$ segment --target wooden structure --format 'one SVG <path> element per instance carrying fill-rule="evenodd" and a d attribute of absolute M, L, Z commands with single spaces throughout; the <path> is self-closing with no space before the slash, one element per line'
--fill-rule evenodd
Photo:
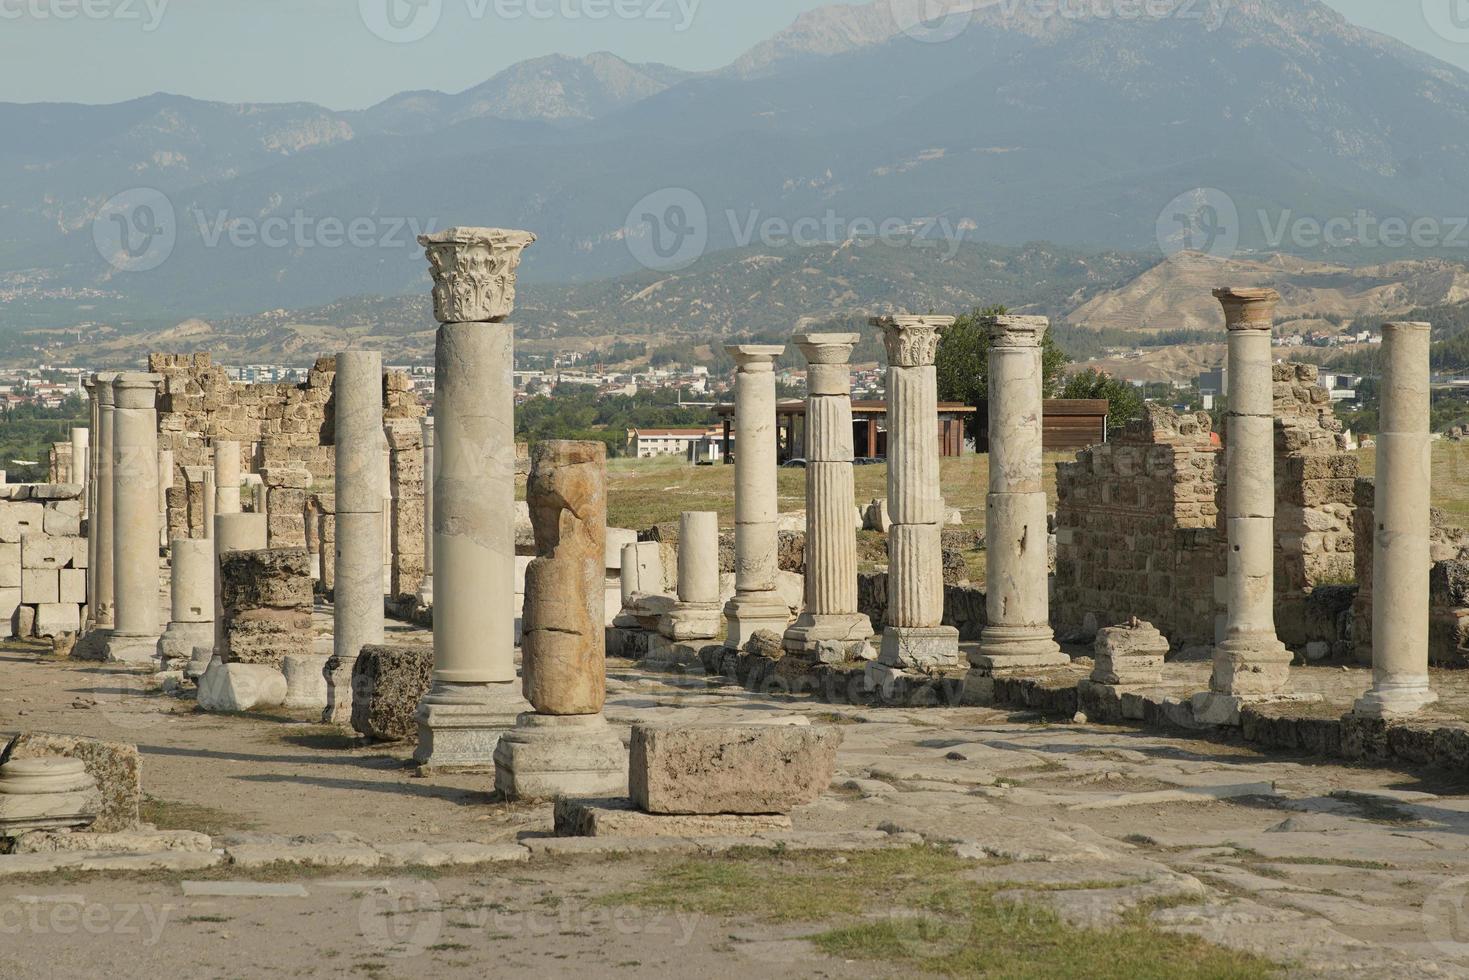
<path fill-rule="evenodd" d="M 1043 407 L 1043 449 L 1048 452 L 1076 451 L 1107 442 L 1109 401 L 1102 399 L 1047 399 Z M 983 402 L 978 407 L 979 432 L 976 441 L 976 451 L 982 453 L 989 452 L 988 417 L 988 404 Z"/>
<path fill-rule="evenodd" d="M 886 459 L 886 402 L 879 400 L 859 400 L 852 404 L 854 447 L 856 456 L 878 459 Z M 778 458 L 781 463 L 805 456 L 805 429 L 806 401 L 781 401 L 777 406 Z M 966 451 L 965 431 L 967 419 L 976 413 L 976 408 L 958 403 L 947 402 L 938 404 L 937 421 L 941 456 L 958 457 Z M 727 465 L 733 458 L 732 428 L 734 413 L 734 405 L 719 405 L 715 410 L 723 425 L 723 459 Z"/>

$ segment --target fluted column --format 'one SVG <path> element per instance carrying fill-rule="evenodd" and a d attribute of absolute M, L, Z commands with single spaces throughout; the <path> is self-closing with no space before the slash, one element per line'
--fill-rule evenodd
<path fill-rule="evenodd" d="M 1285 685 L 1292 656 L 1277 637 L 1274 619 L 1274 517 L 1275 513 L 1273 359 L 1271 340 L 1274 309 L 1280 297 L 1272 288 L 1227 288 L 1214 291 L 1224 308 L 1228 333 L 1228 401 L 1226 442 L 1227 614 L 1223 640 L 1215 650 L 1211 691 L 1234 697 L 1258 697 L 1280 693 Z"/>
<path fill-rule="evenodd" d="M 891 522 L 889 533 L 888 610 L 879 663 L 897 669 L 958 665 L 958 630 L 943 626 L 943 586 L 941 532 L 944 510 L 939 483 L 939 457 L 935 357 L 941 333 L 954 323 L 954 317 L 898 315 L 873 319 L 872 323 L 883 330 L 889 364 L 887 375 L 888 463 L 888 503 Z"/>
<path fill-rule="evenodd" d="M 516 273 L 523 249 L 536 240 L 530 232 L 484 228 L 455 228 L 422 237 L 432 275 L 435 314 L 440 324 L 436 342 L 436 474 L 433 503 L 435 583 L 434 686 L 420 705 L 417 760 L 424 768 L 493 771 L 495 745 L 527 706 L 519 691 L 514 661 L 515 621 L 514 473 L 513 329 L 508 320 L 514 308 Z"/>
<path fill-rule="evenodd" d="M 95 570 L 94 621 L 98 630 L 110 630 L 114 624 L 114 541 L 113 537 L 114 515 L 114 427 L 115 407 L 113 383 L 117 373 L 99 373 L 93 377 L 98 398 L 100 436 L 97 449 L 95 528 L 96 553 L 93 565 Z"/>
<path fill-rule="evenodd" d="M 1043 385 L 1042 342 L 1049 323 L 1045 317 L 1000 316 L 988 318 L 984 324 L 991 342 L 988 362 L 990 451 L 987 502 L 987 621 L 978 652 L 970 654 L 970 663 L 984 672 L 1064 665 L 1070 660 L 1056 644 L 1049 620 L 1048 506 L 1043 483 Z"/>
<path fill-rule="evenodd" d="M 806 656 L 825 655 L 831 660 L 839 651 L 844 657 L 872 637 L 872 625 L 868 617 L 858 611 L 856 535 L 853 514 L 855 504 L 852 415 L 849 358 L 861 335 L 853 333 L 800 333 L 793 339 L 807 361 L 807 460 L 806 475 L 805 610 L 785 633 L 783 645 L 788 651 Z"/>
<path fill-rule="evenodd" d="M 434 601 L 434 540 L 433 503 L 435 480 L 435 426 L 433 417 L 427 417 L 422 420 L 424 491 L 423 503 L 425 536 L 424 541 L 424 573 L 419 592 L 419 601 L 426 606 L 432 606 Z"/>
<path fill-rule="evenodd" d="M 351 672 L 363 646 L 382 643 L 384 632 L 382 469 L 383 426 L 381 353 L 357 350 L 337 354 L 334 386 L 336 539 L 335 543 L 333 667 L 328 682 L 327 721 L 345 724 L 351 719 Z M 225 482 L 229 471 L 216 469 L 218 506 L 225 507 L 228 497 Z M 217 467 L 223 453 L 216 452 Z M 233 482 L 238 495 L 238 475 Z M 238 466 L 238 450 L 233 455 Z"/>
<path fill-rule="evenodd" d="M 152 662 L 162 630 L 159 567 L 158 452 L 156 401 L 161 375 L 128 372 L 117 375 L 113 382 L 112 513 L 114 605 L 113 628 L 107 643 L 108 660 L 132 662 Z"/>
<path fill-rule="evenodd" d="M 1375 490 L 1373 562 L 1373 684 L 1353 709 L 1356 714 L 1371 717 L 1397 717 L 1414 714 L 1439 698 L 1429 687 L 1429 613 L 1431 450 L 1430 427 L 1430 324 L 1418 322 L 1385 323 Z"/>
<path fill-rule="evenodd" d="M 736 361 L 735 396 L 735 538 L 736 594 L 723 610 L 728 621 L 726 647 L 740 650 L 756 631 L 767 630 L 782 633 L 790 621 L 789 608 L 776 589 L 778 565 L 778 525 L 776 402 L 774 360 L 786 350 L 782 345 L 731 345 L 724 348 Z"/>

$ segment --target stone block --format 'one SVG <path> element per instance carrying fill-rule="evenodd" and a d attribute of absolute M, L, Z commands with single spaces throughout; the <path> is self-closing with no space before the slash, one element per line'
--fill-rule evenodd
<path fill-rule="evenodd" d="M 96 782 L 101 794 L 101 807 L 91 830 L 100 833 L 131 831 L 138 827 L 141 795 L 141 777 L 140 756 L 136 745 L 104 741 L 80 736 L 43 733 L 23 733 L 12 740 L 0 756 L 0 765 L 15 759 L 59 756 L 81 760 L 87 772 Z"/>
<path fill-rule="evenodd" d="M 1134 620 L 1131 624 L 1099 630 L 1095 643 L 1095 663 L 1091 678 L 1096 683 L 1114 685 L 1148 685 L 1161 683 L 1164 660 L 1170 648 L 1167 639 L 1150 624 Z"/>
<path fill-rule="evenodd" d="M 284 675 L 278 668 L 265 664 L 239 663 L 222 663 L 216 660 L 198 680 L 198 706 L 204 711 L 219 712 L 240 712 L 259 707 L 279 707 L 285 702 L 288 690 Z"/>
<path fill-rule="evenodd" d="M 13 623 L 15 615 L 21 604 L 21 592 L 19 588 L 0 588 L 0 622 Z"/>
<path fill-rule="evenodd" d="M 43 531 L 48 535 L 60 537 L 75 537 L 81 533 L 81 521 L 78 515 L 68 514 L 56 509 L 48 508 L 44 511 L 43 526 Z"/>
<path fill-rule="evenodd" d="M 692 815 L 656 815 L 639 812 L 628 799 L 560 799 L 554 802 L 554 827 L 557 837 L 745 837 L 765 832 L 791 830 L 791 817 L 781 814 L 736 815 L 732 814 Z"/>
<path fill-rule="evenodd" d="M 0 588 L 19 588 L 21 584 L 21 545 L 17 543 L 0 543 Z"/>
<path fill-rule="evenodd" d="M 351 680 L 353 693 L 351 723 L 354 730 L 369 738 L 381 741 L 398 741 L 416 738 L 418 731 L 416 716 L 419 704 L 430 688 L 433 666 L 433 651 L 431 647 L 389 646 L 365 646 L 355 663 Z"/>
<path fill-rule="evenodd" d="M 77 538 L 53 538 L 38 532 L 24 534 L 21 543 L 21 565 L 23 569 L 59 569 L 74 563 Z"/>
<path fill-rule="evenodd" d="M 0 542 L 11 543 L 20 543 L 25 535 L 40 534 L 44 531 L 44 507 L 41 503 L 23 502 L 6 502 L 0 505 Z"/>
<path fill-rule="evenodd" d="M 76 633 L 80 631 L 80 606 L 74 603 L 59 602 L 57 603 L 45 603 L 37 605 L 34 632 L 37 637 L 57 637 L 69 633 Z"/>
<path fill-rule="evenodd" d="M 12 622 L 11 636 L 19 638 L 28 638 L 34 635 L 36 612 L 36 606 L 22 604 L 16 608 Z"/>
<path fill-rule="evenodd" d="M 740 814 L 787 813 L 794 807 L 814 802 L 831 782 L 842 734 L 837 728 L 764 725 L 710 726 L 634 725 L 630 750 L 629 787 L 632 800 L 643 811 L 656 814 Z"/>
<path fill-rule="evenodd" d="M 58 580 L 59 602 L 81 605 L 87 603 L 87 573 L 85 569 L 66 568 L 59 571 Z"/>
<path fill-rule="evenodd" d="M 22 570 L 21 601 L 30 604 L 55 603 L 59 602 L 59 572 L 52 568 L 26 568 Z"/>

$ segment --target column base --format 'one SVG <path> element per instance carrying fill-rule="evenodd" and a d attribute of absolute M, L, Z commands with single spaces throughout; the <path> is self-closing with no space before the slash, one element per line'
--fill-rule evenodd
<path fill-rule="evenodd" d="M 1272 634 L 1271 635 L 1230 637 L 1216 647 L 1213 659 L 1213 670 L 1210 687 L 1214 693 L 1247 697 L 1279 694 L 1285 687 L 1289 678 L 1289 668 L 1294 658 L 1292 653 Z"/>
<path fill-rule="evenodd" d="M 922 669 L 958 666 L 960 662 L 958 629 L 951 627 L 889 627 L 884 630 L 878 660 L 880 664 L 901 669 Z"/>
<path fill-rule="evenodd" d="M 1351 713 L 1359 717 L 1379 719 L 1389 719 L 1410 716 L 1416 714 L 1426 707 L 1439 701 L 1438 695 L 1429 688 L 1427 677 L 1408 681 L 1377 683 L 1355 703 Z"/>
<path fill-rule="evenodd" d="M 329 701 L 329 693 L 325 670 L 329 655 L 304 654 L 285 656 L 281 667 L 287 683 L 287 695 L 283 705 L 287 709 L 325 709 Z"/>
<path fill-rule="evenodd" d="M 213 645 L 215 626 L 212 622 L 204 623 L 180 623 L 174 622 L 169 624 L 157 644 L 157 657 L 165 671 L 176 665 L 185 665 L 191 660 L 194 648 L 203 645 Z"/>
<path fill-rule="evenodd" d="M 968 660 L 972 667 L 993 675 L 1014 671 L 1040 669 L 1069 665 L 1071 661 L 1055 641 L 1053 631 L 1048 627 L 1022 627 L 986 626 L 982 633 L 978 649 L 969 653 Z"/>
<path fill-rule="evenodd" d="M 197 645 L 192 649 L 189 662 L 183 671 L 186 678 L 196 681 L 206 673 L 215 658 L 215 651 L 212 635 L 207 642 Z"/>
<path fill-rule="evenodd" d="M 682 641 L 670 639 L 660 634 L 650 634 L 647 639 L 646 648 L 639 658 L 640 663 L 663 667 L 687 667 L 701 664 L 700 652 L 706 647 L 720 643 L 717 636 L 700 637 Z"/>
<path fill-rule="evenodd" d="M 784 633 L 791 621 L 789 608 L 775 591 L 740 594 L 729 601 L 724 608 L 724 615 L 729 624 L 724 645 L 730 649 L 741 650 L 755 633 L 763 630 L 773 632 L 778 636 Z"/>
<path fill-rule="evenodd" d="M 506 800 L 547 800 L 562 796 L 591 798 L 627 796 L 628 790 L 628 749 L 602 715 L 561 717 L 526 712 L 519 717 L 515 728 L 503 734 L 494 753 L 496 788 Z"/>
<path fill-rule="evenodd" d="M 870 618 L 863 614 L 806 614 L 801 615 L 783 634 L 782 644 L 787 653 L 810 660 L 821 660 L 823 652 L 830 652 L 834 646 L 846 654 L 844 659 L 850 659 L 866 647 L 873 634 Z"/>
<path fill-rule="evenodd" d="M 355 656 L 348 660 L 332 655 L 324 667 L 324 676 L 326 691 L 326 700 L 323 706 L 322 723 L 350 727 L 353 701 L 352 679 L 357 658 Z"/>
<path fill-rule="evenodd" d="M 530 704 L 521 696 L 519 682 L 488 684 L 436 684 L 420 704 L 417 712 L 418 744 L 414 757 L 421 773 L 448 772 L 490 773 L 495 770 L 494 753 L 502 734 L 513 728 L 519 715 L 526 712 Z"/>
<path fill-rule="evenodd" d="M 677 641 L 692 640 L 705 640 L 718 636 L 722 625 L 720 610 L 718 604 L 685 604 L 681 603 L 666 611 L 659 619 L 658 632 L 666 638 Z"/>
<path fill-rule="evenodd" d="M 105 646 L 105 659 L 110 662 L 138 664 L 151 664 L 156 663 L 160 638 L 159 634 L 125 634 L 114 631 L 108 636 Z"/>

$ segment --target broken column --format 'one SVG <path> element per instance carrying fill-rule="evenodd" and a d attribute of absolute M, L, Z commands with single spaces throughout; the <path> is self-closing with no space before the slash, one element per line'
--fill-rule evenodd
<path fill-rule="evenodd" d="M 794 338 L 808 364 L 805 577 L 805 610 L 783 636 L 784 649 L 802 656 L 846 659 L 867 643 L 873 632 L 870 618 L 858 611 L 856 537 L 853 520 L 854 482 L 853 459 L 854 454 L 849 359 L 860 335 L 853 333 L 809 333 Z"/>
<path fill-rule="evenodd" d="M 603 579 L 606 559 L 606 446 L 599 442 L 546 441 L 534 445 L 527 494 L 538 556 L 527 566 L 523 638 L 523 693 L 535 711 L 520 715 L 515 729 L 502 735 L 495 753 L 497 789 L 508 799 L 547 799 L 559 796 L 619 796 L 626 791 L 627 757 L 620 738 L 609 728 L 602 712 L 606 693 Z"/>
<path fill-rule="evenodd" d="M 212 542 L 206 539 L 174 539 L 171 545 L 171 608 L 170 621 L 158 643 L 158 654 L 163 670 L 177 669 L 190 661 L 194 647 L 213 644 L 215 599 L 213 593 L 215 556 Z"/>
<path fill-rule="evenodd" d="M 329 680 L 329 692 L 324 721 L 346 725 L 350 722 L 352 668 L 363 645 L 382 644 L 384 633 L 383 527 L 383 426 L 381 353 L 361 350 L 343 352 L 337 355 L 335 381 L 335 451 L 336 545 L 334 584 L 333 675 Z M 224 501 L 224 473 L 220 473 L 220 499 Z"/>
<path fill-rule="evenodd" d="M 659 663 L 697 663 L 700 649 L 718 637 L 721 624 L 720 604 L 718 516 L 716 512 L 686 512 L 681 514 L 678 547 L 677 599 L 659 619 L 659 636 L 650 638 L 648 660 Z"/>
<path fill-rule="evenodd" d="M 424 573 L 418 594 L 419 600 L 424 606 L 432 606 L 434 601 L 434 536 L 433 509 L 435 450 L 435 429 L 433 417 L 427 417 L 422 420 L 423 462 L 424 563 Z"/>
<path fill-rule="evenodd" d="M 90 430 L 83 427 L 73 427 L 70 434 L 71 448 L 71 466 L 70 483 L 82 486 L 85 490 L 82 497 L 83 517 L 90 514 L 90 501 L 85 488 L 89 486 L 90 460 Z"/>
<path fill-rule="evenodd" d="M 214 440 L 214 448 L 215 514 L 239 513 L 242 509 L 241 496 L 242 471 L 240 442 L 231 440 Z"/>
<path fill-rule="evenodd" d="M 516 273 L 523 249 L 536 240 L 529 232 L 494 229 L 455 228 L 422 237 L 433 278 L 435 315 L 441 324 L 436 340 L 436 475 L 433 506 L 435 578 L 434 685 L 420 707 L 417 761 L 426 768 L 490 771 L 497 741 L 526 707 L 517 686 L 514 659 L 515 625 L 515 462 L 512 325 L 507 321 L 514 308 Z"/>
<path fill-rule="evenodd" d="M 203 531 L 204 537 L 209 538 L 214 536 L 216 524 L 215 519 L 217 515 L 217 484 L 213 468 L 206 470 L 202 475 L 202 501 Z"/>
<path fill-rule="evenodd" d="M 223 632 L 223 604 L 219 568 L 224 556 L 237 551 L 255 551 L 268 547 L 268 526 L 264 515 L 237 513 L 216 516 L 210 539 L 213 557 L 209 584 L 213 592 L 214 632 L 212 642 L 195 647 L 185 676 L 197 678 L 204 674 L 216 658 L 222 658 L 225 647 Z"/>
<path fill-rule="evenodd" d="M 774 361 L 786 349 L 779 345 L 729 345 L 724 350 L 734 358 L 737 368 L 735 383 L 735 559 L 736 593 L 723 610 L 728 622 L 727 647 L 740 650 L 756 631 L 766 630 L 781 634 L 789 623 L 790 609 L 777 590 L 778 554 L 778 526 L 776 400 Z"/>
<path fill-rule="evenodd" d="M 1273 312 L 1280 294 L 1269 288 L 1223 288 L 1213 292 L 1224 308 L 1228 333 L 1228 397 L 1226 443 L 1227 607 L 1223 636 L 1214 653 L 1211 693 L 1236 700 L 1276 695 L 1285 687 L 1292 655 L 1277 637 L 1274 622 L 1275 504 L 1272 345 Z"/>
<path fill-rule="evenodd" d="M 129 372 L 117 375 L 112 384 L 113 396 L 113 571 L 114 593 L 113 627 L 106 644 L 107 659 L 128 662 L 152 662 L 162 630 L 159 591 L 158 449 L 156 423 L 156 398 L 161 375 Z"/>
<path fill-rule="evenodd" d="M 892 525 L 889 531 L 888 611 L 879 660 L 887 670 L 957 666 L 959 662 L 958 630 L 943 625 L 943 583 L 941 529 L 946 514 L 940 493 L 935 356 L 941 333 L 955 322 L 953 317 L 900 315 L 874 318 L 871 323 L 883 330 L 889 365 L 886 385 L 888 432 L 888 504 Z"/>
<path fill-rule="evenodd" d="M 977 652 L 971 654 L 970 663 L 982 672 L 996 673 L 1011 670 L 1065 665 L 1071 661 L 1056 644 L 1049 618 L 1048 505 L 1043 482 L 1042 422 L 1044 393 L 1041 343 L 1049 324 L 1045 317 L 997 316 L 984 320 L 989 337 L 989 488 L 987 496 L 987 623 Z"/>
<path fill-rule="evenodd" d="M 1377 441 L 1373 558 L 1372 686 L 1355 705 L 1354 714 L 1379 718 L 1411 715 L 1439 698 L 1429 685 L 1430 543 L 1431 444 L 1430 433 L 1430 323 L 1395 322 L 1383 326 L 1383 372 L 1380 393 L 1380 430 Z"/>

